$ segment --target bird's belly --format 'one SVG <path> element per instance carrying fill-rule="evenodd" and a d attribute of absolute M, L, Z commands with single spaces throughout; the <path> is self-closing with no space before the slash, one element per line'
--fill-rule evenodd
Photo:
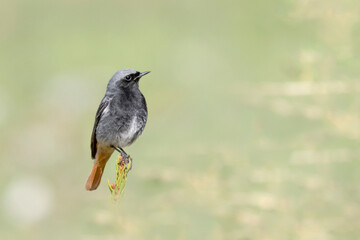
<path fill-rule="evenodd" d="M 139 120 L 137 116 L 134 116 L 128 125 L 124 130 L 117 133 L 117 143 L 118 147 L 124 147 L 129 145 L 141 134 L 143 127 L 143 123 Z"/>
<path fill-rule="evenodd" d="M 109 113 L 105 114 L 100 121 L 100 122 L 96 131 L 98 141 L 106 145 L 110 146 L 112 145 L 116 147 L 125 147 L 129 145 L 135 141 L 141 134 L 145 126 L 147 118 L 146 112 L 140 112 L 140 114 L 128 115 L 125 114 L 117 116 Z"/>

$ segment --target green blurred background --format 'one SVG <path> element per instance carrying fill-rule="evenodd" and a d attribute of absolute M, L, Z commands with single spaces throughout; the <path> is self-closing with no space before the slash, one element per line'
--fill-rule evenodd
<path fill-rule="evenodd" d="M 3 0 L 0 11 L 0 239 L 7 239 L 241 239 L 317 239 L 360 239 L 360 149 L 359 145 L 360 133 L 360 22 L 359 16 L 360 0 L 207 1 L 83 1 L 31 1 Z M 148 102 L 149 116 L 147 127 L 136 143 L 127 149 L 134 159 L 134 166 L 129 175 L 124 197 L 118 205 L 111 204 L 106 180 L 114 181 L 116 153 L 108 164 L 100 187 L 94 192 L 85 192 L 84 185 L 92 166 L 89 144 L 95 113 L 108 81 L 115 72 L 123 68 L 133 68 L 141 71 L 152 70 L 151 74 L 142 79 L 140 86 Z"/>

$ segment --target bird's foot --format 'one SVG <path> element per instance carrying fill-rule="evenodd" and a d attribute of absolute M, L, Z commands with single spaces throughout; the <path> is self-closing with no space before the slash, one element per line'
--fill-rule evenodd
<path fill-rule="evenodd" d="M 119 152 L 121 157 L 119 159 L 119 163 L 123 162 L 125 167 L 130 169 L 128 169 L 129 172 L 132 168 L 133 159 L 121 148 L 117 148 L 113 146 L 112 146 L 115 150 Z"/>
<path fill-rule="evenodd" d="M 130 156 L 128 154 L 122 151 L 121 150 L 120 154 L 123 159 L 126 159 Z"/>
<path fill-rule="evenodd" d="M 125 167 L 130 169 L 128 169 L 129 172 L 132 168 L 133 163 L 133 159 L 129 156 L 131 155 L 124 154 L 126 155 L 122 155 L 122 159 L 124 160 Z"/>

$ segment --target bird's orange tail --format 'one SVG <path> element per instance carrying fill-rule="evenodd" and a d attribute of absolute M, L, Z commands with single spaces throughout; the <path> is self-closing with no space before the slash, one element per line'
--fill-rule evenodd
<path fill-rule="evenodd" d="M 90 190 L 94 190 L 99 186 L 104 169 L 107 162 L 111 156 L 114 151 L 114 149 L 110 147 L 97 144 L 97 151 L 92 170 L 86 184 L 86 189 L 92 191 Z"/>
<path fill-rule="evenodd" d="M 99 163 L 95 162 L 93 166 L 92 170 L 86 184 L 86 189 L 90 191 L 93 190 L 95 190 L 99 185 L 100 184 L 102 175 L 104 171 L 105 165 L 100 165 Z"/>

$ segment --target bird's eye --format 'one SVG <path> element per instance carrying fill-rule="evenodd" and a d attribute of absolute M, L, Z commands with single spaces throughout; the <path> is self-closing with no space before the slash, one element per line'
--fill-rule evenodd
<path fill-rule="evenodd" d="M 130 80 L 131 78 L 130 74 L 129 76 L 128 74 L 125 78 L 126 80 Z"/>

